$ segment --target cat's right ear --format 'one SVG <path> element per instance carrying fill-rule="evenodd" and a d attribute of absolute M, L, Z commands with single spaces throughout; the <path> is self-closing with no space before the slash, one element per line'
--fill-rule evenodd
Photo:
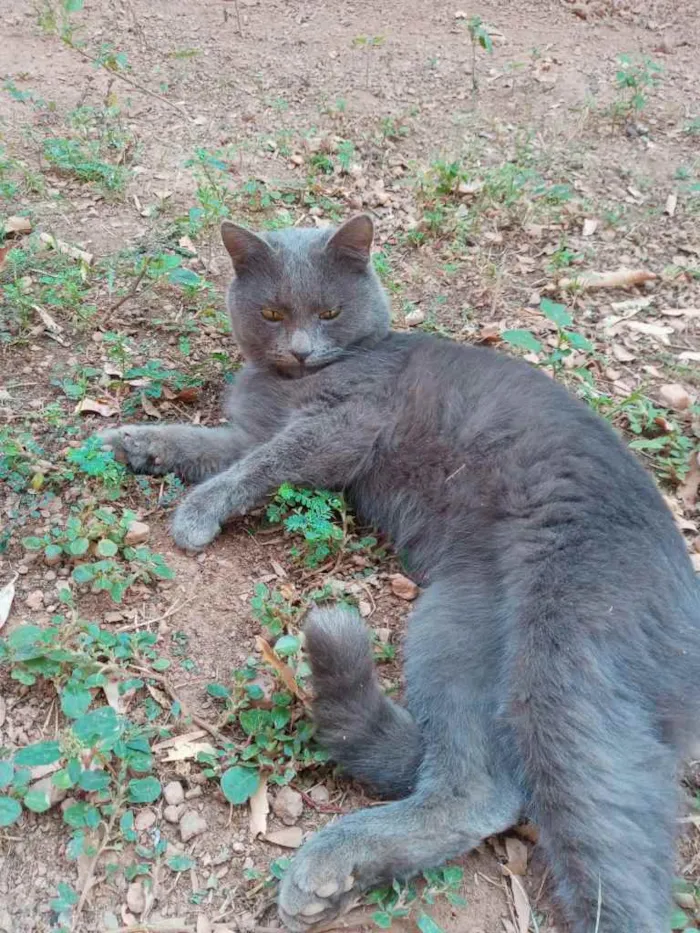
<path fill-rule="evenodd" d="M 353 217 L 340 226 L 331 237 L 327 244 L 326 249 L 337 257 L 346 259 L 363 268 L 369 263 L 374 233 L 374 227 L 371 217 L 367 214 L 361 214 Z"/>
<path fill-rule="evenodd" d="M 221 234 L 224 245 L 230 255 L 235 271 L 239 274 L 263 263 L 272 257 L 272 251 L 270 247 L 263 239 L 247 229 L 230 221 L 223 221 L 221 225 Z"/>

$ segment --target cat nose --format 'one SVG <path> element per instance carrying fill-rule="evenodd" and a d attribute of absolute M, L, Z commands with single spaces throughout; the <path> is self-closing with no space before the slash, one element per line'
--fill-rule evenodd
<path fill-rule="evenodd" d="M 305 362 L 305 361 L 309 356 L 311 351 L 310 348 L 300 348 L 298 349 L 292 349 L 292 355 L 301 363 Z"/>

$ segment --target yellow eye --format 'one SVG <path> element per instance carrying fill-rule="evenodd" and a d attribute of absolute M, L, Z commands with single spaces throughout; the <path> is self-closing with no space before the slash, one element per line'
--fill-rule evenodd
<path fill-rule="evenodd" d="M 269 321 L 278 322 L 284 320 L 284 314 L 280 310 L 272 308 L 264 308 L 261 312 L 262 317 Z"/>
<path fill-rule="evenodd" d="M 319 312 L 319 318 L 322 320 L 331 320 L 338 317 L 340 313 L 340 309 L 330 310 L 331 309 Z"/>

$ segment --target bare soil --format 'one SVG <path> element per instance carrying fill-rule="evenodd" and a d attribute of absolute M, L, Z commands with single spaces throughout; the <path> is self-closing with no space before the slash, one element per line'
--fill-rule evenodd
<path fill-rule="evenodd" d="M 562 298 L 556 280 L 583 270 L 648 269 L 659 277 L 634 291 L 603 291 L 569 295 L 577 328 L 594 343 L 599 356 L 588 366 L 597 386 L 618 401 L 638 390 L 657 402 L 662 385 L 680 384 L 689 403 L 675 414 L 684 434 L 697 445 L 700 330 L 700 296 L 700 100 L 700 9 L 695 2 L 619 0 L 452 3 L 231 0 L 90 0 L 71 19 L 78 27 L 71 47 L 46 20 L 60 2 L 19 0 L 3 13 L 4 40 L 0 45 L 0 152 L 22 164 L 25 181 L 0 208 L 0 218 L 28 213 L 34 231 L 46 231 L 96 256 L 89 300 L 97 310 L 87 319 L 59 304 L 49 310 L 61 329 L 57 343 L 38 318 L 0 344 L 0 427 L 24 425 L 54 454 L 105 424 L 100 415 L 80 415 L 55 380 L 84 366 L 106 367 L 105 333 L 122 332 L 133 346 L 131 366 L 158 358 L 183 372 L 198 366 L 204 384 L 195 392 L 138 403 L 136 417 L 216 423 L 227 372 L 239 359 L 218 318 L 229 266 L 213 224 L 201 230 L 183 264 L 214 285 L 213 297 L 193 312 L 181 290 L 161 281 L 147 287 L 115 257 L 130 251 L 168 249 L 171 225 L 198 204 L 196 169 L 189 164 L 198 149 L 223 154 L 229 211 L 254 227 L 289 210 L 295 223 L 324 223 L 363 208 L 375 216 L 397 328 L 416 310 L 424 327 L 459 339 L 497 342 L 503 329 L 528 328 L 547 341 L 552 332 L 538 309 L 540 297 Z M 136 588 L 118 608 L 105 595 L 80 594 L 80 614 L 119 627 L 148 624 L 174 662 L 169 681 L 188 708 L 210 723 L 218 717 L 206 684 L 224 681 L 258 649 L 250 602 L 256 583 L 292 585 L 300 593 L 328 578 L 298 569 L 281 534 L 260 533 L 256 516 L 234 526 L 198 558 L 177 552 L 168 538 L 168 508 L 153 508 L 134 487 L 127 502 L 152 526 L 149 544 L 175 571 L 174 581 Z M 75 930 L 269 931 L 277 927 L 268 864 L 290 851 L 250 837 L 248 809 L 231 807 L 190 761 L 158 765 L 160 781 L 181 780 L 208 829 L 183 848 L 160 799 L 139 841 L 150 845 L 161 835 L 196 857 L 197 867 L 178 875 L 158 865 L 146 921 L 126 906 L 128 879 L 100 863 Z M 0 830 L 0 932 L 37 933 L 54 928 L 53 898 L 60 881 L 84 890 L 86 864 L 68 860 L 66 830 L 58 808 Z M 537 168 L 547 186 L 567 185 L 571 195 L 550 210 L 536 196 L 487 199 L 472 234 L 458 239 L 449 217 L 432 227 L 426 217 L 438 201 L 424 174 L 456 159 L 476 165 L 476 176 L 509 164 Z M 465 907 L 453 907 L 443 898 L 426 908 L 445 933 L 525 931 L 514 904 L 504 840 L 498 839 L 463 858 Z M 68 116 L 78 108 L 117 108 L 121 147 L 112 157 L 130 171 L 123 191 L 112 194 L 46 162 L 43 139 L 69 136 Z M 0 587 L 18 574 L 16 599 L 4 633 L 27 621 L 45 625 L 58 606 L 57 586 L 67 575 L 30 558 L 19 538 L 43 531 L 83 495 L 77 486 L 63 490 L 57 504 L 24 516 L 0 559 Z M 52 691 L 23 687 L 1 669 L 0 745 L 5 751 L 55 735 L 58 720 Z M 664 69 L 641 109 L 613 120 L 619 54 L 647 56 Z M 409 604 L 391 593 L 389 560 L 374 572 L 368 621 L 398 648 Z M 681 480 L 663 485 L 697 563 L 699 550 L 697 496 Z M 360 790 L 325 768 L 301 777 L 299 789 L 325 784 L 332 811 L 369 803 Z M 523 881 L 541 933 L 556 929 L 544 874 L 528 842 L 530 861 Z M 693 884 L 700 884 L 697 828 L 684 823 L 677 870 Z M 494 51 L 472 50 L 465 20 L 478 13 L 489 27 Z M 298 825 L 308 834 L 335 815 L 306 802 Z M 106 43 L 128 58 L 128 71 L 94 66 Z M 107 378 L 90 389 L 131 417 Z M 16 494 L 0 490 L 0 526 L 16 507 Z M 367 910 L 343 929 L 376 929 Z M 135 860 L 131 848 L 109 854 L 124 869 Z M 613 309 L 611 302 L 650 298 L 646 306 Z M 652 326 L 636 330 L 609 319 L 612 315 Z M 43 101 L 43 106 L 8 92 L 8 84 Z M 58 425 L 43 415 L 55 403 L 63 414 Z M 335 576 L 353 580 L 354 566 L 345 561 Z M 398 683 L 399 667 L 382 668 L 387 683 Z M 353 143 L 347 166 L 341 166 L 342 141 Z M 415 914 L 392 928 L 417 930 Z M 230 355 L 225 366 L 211 362 L 217 351 Z M 452 196 L 469 208 L 473 191 Z M 319 166 L 325 154 L 333 164 L 328 175 Z M 35 191 L 26 176 L 44 179 Z M 271 813 L 269 831 L 282 828 Z"/>

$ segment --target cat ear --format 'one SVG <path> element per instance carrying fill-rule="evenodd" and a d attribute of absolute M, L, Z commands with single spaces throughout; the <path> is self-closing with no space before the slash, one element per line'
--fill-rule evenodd
<path fill-rule="evenodd" d="M 268 244 L 261 238 L 247 229 L 230 221 L 223 221 L 221 225 L 221 234 L 223 242 L 232 260 L 235 271 L 239 273 L 244 271 L 271 258 L 272 251 Z"/>
<path fill-rule="evenodd" d="M 341 258 L 345 258 L 366 265 L 369 261 L 374 232 L 374 226 L 371 217 L 365 213 L 352 218 L 339 227 L 327 243 L 326 250 Z"/>

